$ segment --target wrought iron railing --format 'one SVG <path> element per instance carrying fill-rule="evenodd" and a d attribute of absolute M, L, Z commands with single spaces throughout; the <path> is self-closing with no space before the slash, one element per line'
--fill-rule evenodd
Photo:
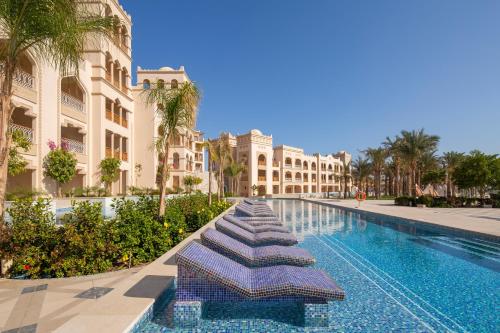
<path fill-rule="evenodd" d="M 67 150 L 81 154 L 85 154 L 85 144 L 82 142 L 76 140 L 65 138 L 61 138 L 61 143 L 62 147 L 64 145 Z"/>
<path fill-rule="evenodd" d="M 85 104 L 81 101 L 74 97 L 64 92 L 62 92 L 62 99 L 61 97 L 62 104 L 69 106 L 71 108 L 83 113 L 85 113 Z"/>
<path fill-rule="evenodd" d="M 11 124 L 10 127 L 12 131 L 16 131 L 15 130 L 22 132 L 27 139 L 31 142 L 33 142 L 33 129 L 32 129 L 28 127 L 16 124 Z"/>

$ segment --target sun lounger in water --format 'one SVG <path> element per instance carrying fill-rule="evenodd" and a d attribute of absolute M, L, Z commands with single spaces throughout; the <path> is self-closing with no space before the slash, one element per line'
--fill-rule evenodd
<path fill-rule="evenodd" d="M 253 233 L 266 232 L 270 231 L 277 232 L 287 233 L 290 231 L 281 225 L 264 223 L 257 225 L 252 224 L 254 223 L 242 221 L 233 215 L 226 214 L 223 218 L 228 221 L 244 229 Z"/>

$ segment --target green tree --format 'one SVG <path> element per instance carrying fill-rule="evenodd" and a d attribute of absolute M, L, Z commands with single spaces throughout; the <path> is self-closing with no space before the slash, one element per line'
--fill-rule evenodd
<path fill-rule="evenodd" d="M 106 192 L 111 195 L 111 187 L 112 183 L 118 179 L 120 173 L 120 169 L 121 161 L 115 158 L 107 158 L 102 160 L 101 161 L 99 166 L 100 168 L 101 178 L 101 182 L 105 184 Z"/>
<path fill-rule="evenodd" d="M 210 146 L 211 150 L 210 154 L 211 158 L 217 166 L 217 172 L 216 176 L 218 184 L 218 200 L 220 201 L 224 196 L 224 169 L 232 162 L 231 147 L 229 141 L 228 133 L 221 133 L 218 139 L 212 141 Z"/>
<path fill-rule="evenodd" d="M 12 102 L 14 78 L 19 68 L 19 62 L 22 57 L 29 53 L 41 61 L 46 61 L 52 64 L 64 74 L 78 70 L 86 43 L 91 37 L 96 39 L 109 31 L 113 24 L 113 20 L 90 12 L 85 4 L 76 0 L 39 0 L 35 1 L 23 0 L 1 0 L 0 5 L 0 19 L 2 27 L 2 39 L 0 43 L 0 58 L 2 75 L 0 75 L 0 110 L 0 215 L 3 215 L 10 151 L 12 143 L 12 132 L 9 127 L 15 107 Z"/>
<path fill-rule="evenodd" d="M 422 184 L 425 185 L 429 185 L 429 184 L 435 187 L 437 185 L 442 184 L 445 182 L 446 178 L 446 171 L 442 169 L 434 169 L 436 170 L 431 170 L 426 172 L 422 177 Z"/>
<path fill-rule="evenodd" d="M 239 181 L 242 173 L 246 171 L 246 166 L 244 163 L 240 163 L 232 161 L 224 170 L 225 175 L 228 176 L 231 182 L 230 190 L 232 193 L 237 195 L 239 192 Z"/>
<path fill-rule="evenodd" d="M 397 140 L 401 140 L 399 146 L 399 152 L 404 162 L 408 167 L 409 175 L 408 190 L 410 195 L 415 195 L 416 191 L 417 177 L 417 170 L 419 165 L 419 161 L 428 151 L 436 151 L 440 139 L 439 136 L 426 134 L 423 129 L 410 131 L 403 130 L 401 133 L 401 137 Z"/>
<path fill-rule="evenodd" d="M 26 152 L 31 148 L 31 143 L 27 137 L 19 130 L 13 130 L 12 133 L 12 144 L 9 149 L 8 172 L 8 176 L 14 176 L 20 174 L 25 171 L 25 169 L 28 163 L 20 154 L 20 150 Z"/>
<path fill-rule="evenodd" d="M 186 187 L 186 191 L 189 193 L 191 193 L 194 187 L 202 183 L 202 178 L 196 176 L 188 175 L 186 176 L 185 176 L 183 180 Z"/>
<path fill-rule="evenodd" d="M 67 183 L 73 179 L 76 174 L 77 170 L 76 169 L 77 161 L 73 153 L 69 152 L 64 149 L 60 147 L 54 147 L 44 158 L 43 164 L 44 170 L 44 175 L 52 179 L 56 182 L 57 186 L 57 194 L 60 198 L 62 196 L 61 189 L 62 185 Z"/>
<path fill-rule="evenodd" d="M 374 175 L 375 187 L 375 194 L 377 199 L 379 199 L 381 191 L 381 178 L 382 172 L 385 167 L 385 162 L 387 155 L 386 149 L 380 147 L 378 148 L 369 148 L 364 151 L 371 165 L 371 169 Z"/>
<path fill-rule="evenodd" d="M 453 179 L 455 170 L 464 158 L 464 155 L 465 154 L 453 151 L 445 152 L 441 158 L 441 160 L 446 172 L 446 177 L 447 197 L 455 196 L 455 186 L 453 183 Z"/>
<path fill-rule="evenodd" d="M 356 160 L 354 160 L 352 164 L 353 168 L 353 174 L 355 178 L 357 181 L 359 190 L 362 191 L 368 192 L 368 179 L 371 169 L 370 163 L 368 159 L 364 157 L 358 155 Z M 364 190 L 363 187 L 363 182 L 365 185 Z"/>
<path fill-rule="evenodd" d="M 488 155 L 474 149 L 469 155 L 465 156 L 461 163 L 456 167 L 453 176 L 453 180 L 460 189 L 469 190 L 480 193 L 479 194 L 482 199 L 488 189 L 492 189 L 498 186 L 498 172 L 499 164 L 497 155 Z"/>
<path fill-rule="evenodd" d="M 177 86 L 168 86 L 163 80 L 159 80 L 150 87 L 150 89 L 145 90 L 147 103 L 156 107 L 160 120 L 159 135 L 155 144 L 157 150 L 163 158 L 161 162 L 162 168 L 160 174 L 160 196 L 159 215 L 163 216 L 165 212 L 165 197 L 167 189 L 166 184 L 169 177 L 169 169 L 168 162 L 170 150 L 170 144 L 179 133 L 179 129 L 191 129 L 195 126 L 196 115 L 201 95 L 196 85 L 191 82 L 186 82 Z"/>

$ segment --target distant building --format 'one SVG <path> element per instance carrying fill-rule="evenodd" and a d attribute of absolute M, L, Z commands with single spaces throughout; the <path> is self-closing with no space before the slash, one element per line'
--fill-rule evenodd
<path fill-rule="evenodd" d="M 318 154 L 308 155 L 304 153 L 303 149 L 284 145 L 273 147 L 272 135 L 265 135 L 257 129 L 253 129 L 249 133 L 236 136 L 228 133 L 227 138 L 232 149 L 233 159 L 245 165 L 247 170 L 240 177 L 238 194 L 244 196 L 250 196 L 254 193 L 253 189 L 254 184 L 257 189 L 255 194 L 264 195 L 340 192 L 344 192 L 343 170 L 344 166 L 350 167 L 351 155 L 345 151 L 341 151 L 335 154 L 324 155 Z M 348 191 L 351 191 L 352 181 L 348 181 Z M 225 183 L 229 185 L 229 178 Z"/>

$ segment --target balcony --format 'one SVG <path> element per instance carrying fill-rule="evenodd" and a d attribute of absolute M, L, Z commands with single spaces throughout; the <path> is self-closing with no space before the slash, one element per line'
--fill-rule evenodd
<path fill-rule="evenodd" d="M 272 166 L 275 167 L 279 167 L 279 162 L 273 161 Z"/>
<path fill-rule="evenodd" d="M 121 159 L 121 154 L 119 150 L 115 150 L 113 154 L 114 158 L 117 159 Z"/>
<path fill-rule="evenodd" d="M 279 177 L 273 177 L 273 182 L 278 182 L 279 181 Z"/>
<path fill-rule="evenodd" d="M 112 148 L 106 147 L 105 150 L 105 154 L 106 158 L 111 158 L 113 156 L 113 152 Z"/>
<path fill-rule="evenodd" d="M 285 182 L 291 182 L 294 180 L 291 178 L 285 178 Z"/>
<path fill-rule="evenodd" d="M 126 128 L 128 128 L 128 120 L 122 117 L 121 121 L 121 125 Z"/>
<path fill-rule="evenodd" d="M 292 164 L 285 164 L 285 166 L 284 164 L 285 168 L 292 168 Z"/>
<path fill-rule="evenodd" d="M 64 92 L 62 92 L 61 100 L 62 104 L 82 113 L 85 113 L 85 104 L 81 101 L 74 97 Z"/>
<path fill-rule="evenodd" d="M 259 176 L 258 179 L 258 181 L 266 181 L 266 177 L 264 176 Z"/>
<path fill-rule="evenodd" d="M 113 121 L 113 112 L 111 110 L 107 109 L 106 110 L 106 119 L 111 120 L 109 121 Z"/>
<path fill-rule="evenodd" d="M 33 141 L 33 129 L 28 127 L 16 124 L 11 124 L 10 127 L 12 131 L 18 131 L 22 132 L 24 136 L 28 139 L 28 141 L 32 143 Z"/>
<path fill-rule="evenodd" d="M 126 152 L 122 152 L 122 159 L 121 157 L 122 161 L 128 161 L 128 153 Z"/>
<path fill-rule="evenodd" d="M 69 151 L 80 154 L 85 154 L 85 144 L 82 142 L 62 137 L 61 140 L 61 146 L 63 146 Z"/>

